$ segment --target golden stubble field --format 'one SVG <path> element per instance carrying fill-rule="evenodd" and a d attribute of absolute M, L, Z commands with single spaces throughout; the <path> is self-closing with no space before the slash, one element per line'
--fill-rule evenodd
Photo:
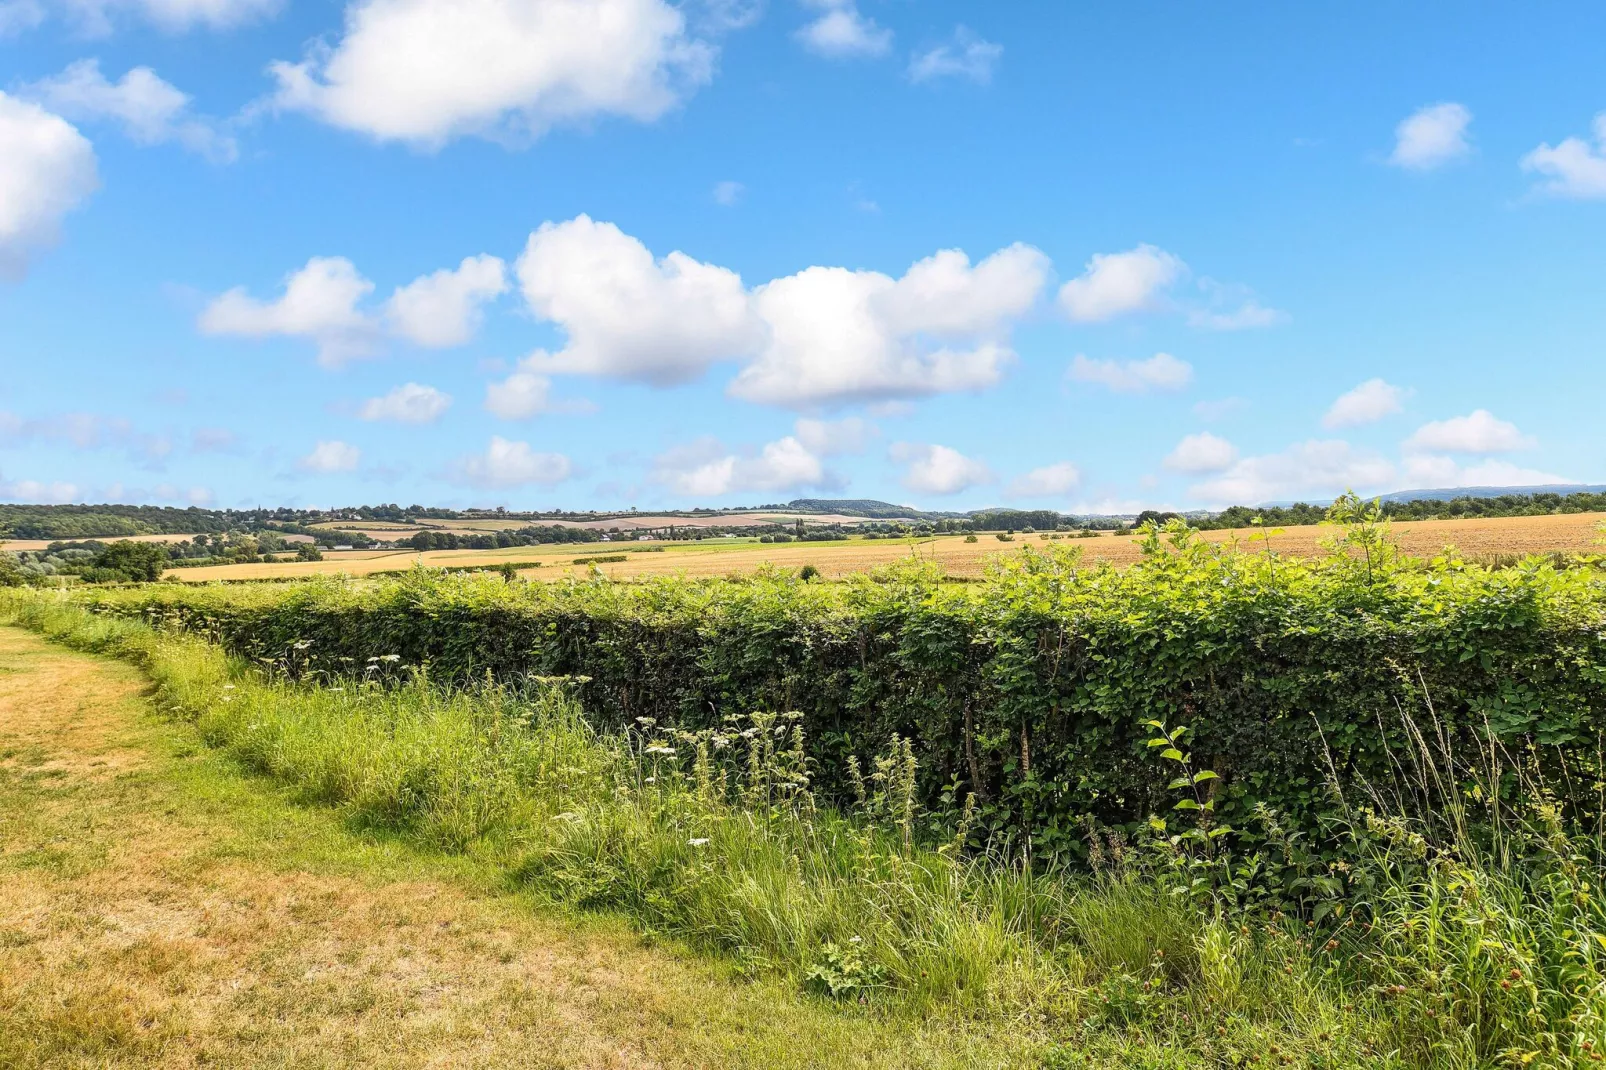
<path fill-rule="evenodd" d="M 595 566 L 611 578 L 657 575 L 718 576 L 751 572 L 767 564 L 790 569 L 812 564 L 831 580 L 915 555 L 937 562 L 947 574 L 959 577 L 980 577 L 990 557 L 1019 551 L 1023 546 L 1077 546 L 1089 560 L 1107 560 L 1120 567 L 1142 556 L 1135 535 L 1112 535 L 1047 542 L 1034 535 L 1017 535 L 1014 542 L 1004 543 L 986 534 L 971 544 L 959 535 L 920 540 L 852 540 L 832 543 L 732 544 L 661 543 L 662 552 L 641 552 L 639 543 L 581 544 L 474 551 L 353 551 L 327 554 L 325 561 L 216 566 L 170 571 L 170 576 L 192 582 L 342 574 L 358 576 L 411 567 L 415 563 L 436 567 L 540 562 L 521 573 L 529 579 L 550 580 L 585 574 L 589 566 L 572 564 L 575 558 L 625 553 L 627 560 Z M 1393 538 L 1405 554 L 1430 557 L 1452 544 L 1468 557 L 1564 551 L 1587 551 L 1596 547 L 1597 527 L 1606 514 L 1403 522 L 1392 525 Z M 1321 542 L 1334 534 L 1330 527 L 1292 527 L 1272 540 L 1276 551 L 1293 557 L 1321 554 Z M 1203 533 L 1211 542 L 1238 543 L 1243 552 L 1263 552 L 1263 544 L 1248 542 L 1254 528 Z"/>

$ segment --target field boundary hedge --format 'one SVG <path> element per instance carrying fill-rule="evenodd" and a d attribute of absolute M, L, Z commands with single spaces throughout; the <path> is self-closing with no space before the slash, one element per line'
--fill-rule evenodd
<path fill-rule="evenodd" d="M 925 804 L 939 812 L 976 793 L 987 832 L 1046 853 L 1079 854 L 1088 820 L 1127 827 L 1172 804 L 1171 771 L 1150 752 L 1148 719 L 1190 728 L 1195 765 L 1220 774 L 1213 787 L 1220 819 L 1242 825 L 1262 802 L 1310 831 L 1336 812 L 1333 784 L 1355 804 L 1377 795 L 1410 810 L 1416 748 L 1430 745 L 1469 762 L 1497 746 L 1558 801 L 1569 818 L 1594 821 L 1606 734 L 1606 571 L 1534 560 L 1493 569 L 1445 558 L 1365 568 L 1347 557 L 1304 563 L 1236 552 L 1180 538 L 1125 571 L 1084 565 L 1074 548 L 1022 552 L 979 584 L 951 585 L 916 565 L 840 584 L 807 583 L 776 573 L 743 579 L 526 584 L 421 571 L 382 582 L 325 580 L 271 587 L 162 585 L 70 595 L 101 611 L 165 621 L 209 635 L 237 654 L 331 672 L 358 671 L 372 658 L 392 654 L 444 681 L 485 676 L 571 676 L 589 714 L 603 727 L 622 728 L 643 717 L 695 729 L 750 710 L 799 710 L 826 790 L 850 756 L 880 752 L 893 734 L 914 739 Z"/>

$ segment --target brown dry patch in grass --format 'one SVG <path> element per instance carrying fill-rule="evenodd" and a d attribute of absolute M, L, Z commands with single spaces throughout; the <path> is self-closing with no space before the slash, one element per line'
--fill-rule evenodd
<path fill-rule="evenodd" d="M 123 744 L 119 738 L 122 722 L 117 711 L 102 700 L 96 664 L 35 642 L 27 651 L 13 651 L 0 643 L 0 708 L 5 714 L 0 726 L 0 769 L 38 779 L 70 773 L 98 778 L 115 775 L 142 763 L 144 754 Z"/>
<path fill-rule="evenodd" d="M 190 729 L 161 722 L 151 712 L 145 680 L 128 665 L 65 652 L 15 629 L 0 628 L 0 956 L 0 1067 L 112 1067 L 135 1066 L 413 1067 L 986 1066 L 1024 1063 L 1015 1045 L 907 1020 L 869 1020 L 812 1002 L 767 983 L 736 983 L 725 970 L 671 948 L 650 947 L 615 924 L 538 914 L 531 902 L 502 890 L 475 861 L 418 852 L 396 838 L 349 829 L 332 813 L 298 806 L 263 781 L 244 778 L 213 753 L 197 750 Z"/>

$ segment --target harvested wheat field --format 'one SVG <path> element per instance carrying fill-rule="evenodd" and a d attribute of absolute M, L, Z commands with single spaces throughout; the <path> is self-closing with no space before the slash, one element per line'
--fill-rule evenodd
<path fill-rule="evenodd" d="M 595 564 L 605 575 L 618 578 L 657 575 L 720 576 L 750 572 L 767 565 L 790 569 L 812 564 L 828 579 L 840 578 L 914 555 L 933 560 L 954 577 L 982 576 L 988 559 L 1026 547 L 1075 546 L 1090 560 L 1126 565 L 1142 556 L 1137 537 L 1123 533 L 1050 542 L 1031 534 L 1020 534 L 1007 544 L 987 534 L 970 543 L 961 535 L 915 540 L 849 540 L 844 542 L 765 544 L 749 541 L 715 543 L 657 543 L 649 553 L 638 544 L 578 544 L 475 551 L 362 551 L 331 555 L 324 561 L 214 566 L 170 571 L 169 577 L 190 581 L 273 579 L 342 574 L 362 576 L 412 567 L 470 567 L 514 563 L 530 579 L 557 579 L 586 573 L 592 564 L 573 564 L 578 559 L 625 555 L 625 560 Z M 1595 548 L 1603 513 L 1402 522 L 1391 525 L 1392 536 L 1403 552 L 1416 556 L 1435 555 L 1451 544 L 1469 559 L 1554 552 L 1584 552 Z M 1272 538 L 1272 548 L 1288 556 L 1307 556 L 1322 553 L 1321 543 L 1332 535 L 1330 527 L 1293 527 Z M 1264 552 L 1264 543 L 1249 541 L 1256 529 L 1204 532 L 1203 537 L 1215 543 L 1237 543 L 1244 552 Z"/>

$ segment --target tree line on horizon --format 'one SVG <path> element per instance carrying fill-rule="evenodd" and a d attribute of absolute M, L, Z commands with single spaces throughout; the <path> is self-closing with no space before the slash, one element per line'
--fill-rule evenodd
<path fill-rule="evenodd" d="M 353 531 L 312 528 L 313 523 L 368 522 L 415 523 L 501 516 L 511 518 L 605 518 L 648 514 L 560 512 L 522 513 L 499 510 L 463 510 L 390 504 L 323 510 L 268 508 L 243 510 L 143 505 L 56 505 L 0 504 L 0 539 L 75 540 L 165 534 L 216 534 L 271 531 L 308 535 L 324 546 L 370 544 L 373 538 Z M 1321 523 L 1328 505 L 1306 503 L 1260 506 L 1235 505 L 1221 511 L 1180 513 L 1146 510 L 1131 522 L 1124 517 L 1066 514 L 1053 510 L 985 509 L 964 513 L 933 513 L 867 500 L 800 499 L 780 508 L 827 511 L 885 521 L 906 518 L 938 531 L 1117 529 L 1183 516 L 1195 528 L 1206 530 L 1247 527 L 1256 522 L 1280 526 L 1303 526 Z M 1488 518 L 1606 511 L 1606 493 L 1578 492 L 1569 494 L 1539 493 L 1380 502 L 1384 518 L 1395 520 Z M 591 541 L 588 537 L 558 534 L 580 530 L 555 524 L 533 524 L 522 530 L 539 533 L 539 541 Z M 452 540 L 430 538 L 428 548 L 444 548 Z M 459 535 L 458 546 L 472 545 Z"/>

